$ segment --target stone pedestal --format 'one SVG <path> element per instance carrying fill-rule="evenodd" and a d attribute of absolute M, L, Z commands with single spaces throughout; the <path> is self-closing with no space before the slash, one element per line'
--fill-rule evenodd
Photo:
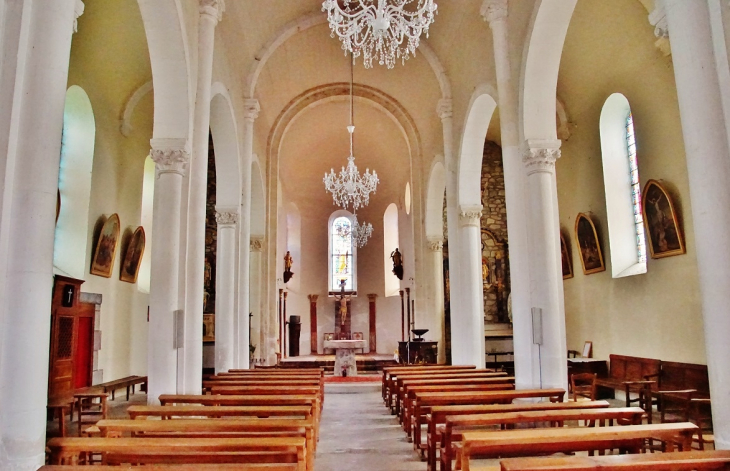
<path fill-rule="evenodd" d="M 334 376 L 341 376 L 344 368 L 347 376 L 357 376 L 357 371 L 355 351 L 359 349 L 364 349 L 366 345 L 366 341 L 362 340 L 333 340 L 323 342 L 323 348 L 328 349 L 334 349 L 336 353 L 334 372 Z"/>

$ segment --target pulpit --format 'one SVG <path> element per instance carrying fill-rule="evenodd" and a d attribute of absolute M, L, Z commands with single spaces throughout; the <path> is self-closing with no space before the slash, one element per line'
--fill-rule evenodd
<path fill-rule="evenodd" d="M 355 351 L 360 349 L 364 349 L 367 343 L 365 340 L 325 340 L 322 346 L 326 349 L 331 349 L 335 350 L 335 357 L 334 376 L 357 376 L 357 369 Z"/>

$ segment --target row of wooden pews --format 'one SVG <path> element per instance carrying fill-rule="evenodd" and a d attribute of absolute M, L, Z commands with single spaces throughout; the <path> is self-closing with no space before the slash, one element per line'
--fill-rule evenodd
<path fill-rule="evenodd" d="M 703 455 L 688 451 L 698 427 L 688 422 L 668 424 L 642 424 L 646 413 L 639 407 L 610 408 L 607 401 L 564 402 L 565 391 L 561 389 L 514 389 L 514 379 L 503 373 L 469 367 L 430 366 L 386 367 L 383 372 L 382 386 L 383 401 L 393 414 L 397 414 L 407 436 L 420 456 L 427 461 L 427 470 L 511 471 L 621 469 L 730 469 L 730 459 L 725 451 Z M 501 460 L 501 467 L 473 466 L 474 459 L 494 459 L 537 456 L 562 452 L 567 453 L 586 451 L 603 455 L 606 450 L 617 450 L 631 455 L 549 458 L 513 458 Z M 656 459 L 642 458 L 645 445 L 649 440 L 661 440 L 665 452 L 680 451 L 676 453 L 663 453 Z"/>
<path fill-rule="evenodd" d="M 313 471 L 324 392 L 324 371 L 320 368 L 291 370 L 276 369 L 234 370 L 204 379 L 202 395 L 163 395 L 159 397 L 160 405 L 150 406 L 135 405 L 128 408 L 128 419 L 104 419 L 85 431 L 85 437 L 51 439 L 48 443 L 50 465 L 40 469 L 44 471 L 70 471 L 81 465 L 97 464 L 96 469 L 110 468 L 118 471 L 126 466 L 151 466 L 142 469 L 173 469 L 178 470 L 219 469 L 247 471 Z"/>

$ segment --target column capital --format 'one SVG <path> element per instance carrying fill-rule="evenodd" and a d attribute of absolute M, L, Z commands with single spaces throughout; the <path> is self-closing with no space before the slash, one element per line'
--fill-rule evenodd
<path fill-rule="evenodd" d="M 158 175 L 166 173 L 176 173 L 184 176 L 190 157 L 190 150 L 186 139 L 165 138 L 151 139 L 150 143 L 151 147 L 150 156 L 155 163 Z"/>
<path fill-rule="evenodd" d="M 487 21 L 490 25 L 496 21 L 505 20 L 508 15 L 508 4 L 507 0 L 484 0 L 480 10 L 480 13 L 485 21 Z"/>
<path fill-rule="evenodd" d="M 253 252 L 263 252 L 264 241 L 264 237 L 251 237 L 250 242 L 250 251 Z"/>
<path fill-rule="evenodd" d="M 453 103 L 451 99 L 443 98 L 439 100 L 437 107 L 437 112 L 440 119 L 443 120 L 452 117 L 453 111 Z"/>
<path fill-rule="evenodd" d="M 460 207 L 459 218 L 460 224 L 462 227 L 473 226 L 479 228 L 481 219 L 483 206 L 481 205 L 463 205 Z"/>
<path fill-rule="evenodd" d="M 404 290 L 399 290 L 399 294 L 402 299 L 404 296 Z"/>
<path fill-rule="evenodd" d="M 310 302 L 315 303 L 317 302 L 318 298 L 319 295 L 315 294 L 311 294 L 307 296 Z"/>
<path fill-rule="evenodd" d="M 78 30 L 78 18 L 84 13 L 85 5 L 82 0 L 77 0 L 75 1 L 74 10 L 74 17 L 73 30 L 75 34 Z"/>
<path fill-rule="evenodd" d="M 217 210 L 216 211 L 216 221 L 219 229 L 227 227 L 233 228 L 238 222 L 239 218 L 239 214 L 234 211 Z"/>
<path fill-rule="evenodd" d="M 208 16 L 212 18 L 216 23 L 222 20 L 222 16 L 225 10 L 225 0 L 200 0 L 199 10 L 200 16 Z"/>
<path fill-rule="evenodd" d="M 253 98 L 249 98 L 244 100 L 244 118 L 248 120 L 256 120 L 260 111 L 260 105 L 258 100 Z"/>
<path fill-rule="evenodd" d="M 427 238 L 427 244 L 430 250 L 434 252 L 441 252 L 443 249 L 443 238 Z"/>
<path fill-rule="evenodd" d="M 283 296 L 285 300 L 286 299 L 288 294 L 288 292 L 284 290 L 283 292 Z"/>
<path fill-rule="evenodd" d="M 367 294 L 367 296 L 369 300 L 370 303 L 375 302 L 375 301 L 378 296 L 377 294 L 373 293 L 369 294 Z"/>
<path fill-rule="evenodd" d="M 555 163 L 561 155 L 560 148 L 561 140 L 551 140 L 531 139 L 526 141 L 523 151 L 523 155 L 522 160 L 526 168 L 528 176 L 537 173 L 554 173 Z"/>
<path fill-rule="evenodd" d="M 654 44 L 664 56 L 669 56 L 671 53 L 671 46 L 669 40 L 669 31 L 664 2 L 660 0 L 656 0 L 655 3 L 654 8 L 648 16 L 649 23 L 655 27 L 654 32 L 655 36 L 658 38 Z"/>

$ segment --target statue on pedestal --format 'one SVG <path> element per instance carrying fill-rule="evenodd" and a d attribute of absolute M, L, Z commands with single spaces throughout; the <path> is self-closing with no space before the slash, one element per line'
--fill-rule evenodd
<path fill-rule="evenodd" d="M 393 267 L 392 272 L 399 280 L 403 280 L 403 263 L 402 255 L 397 247 L 391 254 L 390 256 L 393 261 Z"/>
<path fill-rule="evenodd" d="M 293 259 L 290 254 L 290 251 L 287 251 L 284 257 L 284 267 L 285 269 L 283 275 L 283 282 L 286 283 L 291 279 L 294 273 L 290 270 L 293 264 Z"/>

